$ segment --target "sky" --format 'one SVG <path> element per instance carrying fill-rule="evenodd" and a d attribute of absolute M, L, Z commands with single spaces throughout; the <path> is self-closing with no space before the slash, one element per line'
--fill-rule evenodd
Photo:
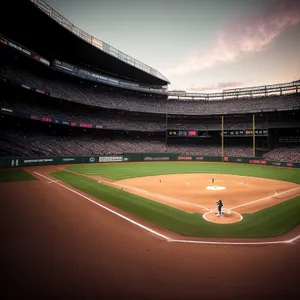
<path fill-rule="evenodd" d="M 45 0 L 51 7 L 60 13 L 75 25 L 88 33 L 161 72 L 170 81 L 169 90 L 184 90 L 188 92 L 203 93 L 220 92 L 224 89 L 281 83 L 288 82 L 300 79 L 300 1 L 294 0 L 165 0 L 60 0 Z"/>

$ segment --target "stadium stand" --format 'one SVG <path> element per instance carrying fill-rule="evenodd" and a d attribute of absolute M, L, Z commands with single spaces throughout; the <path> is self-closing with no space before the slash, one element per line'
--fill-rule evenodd
<path fill-rule="evenodd" d="M 276 109 L 287 110 L 300 107 L 300 93 L 296 93 L 284 95 L 277 95 L 263 96 L 252 98 L 245 98 L 209 101 L 200 100 L 188 101 L 173 99 L 166 100 L 166 96 L 145 94 L 97 84 L 92 85 L 83 80 L 71 80 L 65 76 L 59 76 L 58 72 L 54 73 L 42 71 L 38 68 L 33 72 L 21 66 L 16 62 L 14 64 L 2 60 L 1 64 L 0 75 L 13 81 L 17 81 L 29 86 L 49 92 L 52 97 L 62 99 L 68 100 L 83 104 L 105 108 L 160 114 L 201 115 L 244 113 L 255 111 L 266 111 L 272 109 Z"/>
<path fill-rule="evenodd" d="M 206 145 L 201 145 L 201 143 L 191 144 L 173 143 L 167 147 L 167 150 L 163 139 L 157 140 L 141 138 L 101 137 L 81 135 L 76 136 L 64 135 L 52 135 L 41 133 L 24 132 L 13 130 L 7 130 L 5 131 L 0 131 L 0 141 L 1 149 L 13 156 L 35 156 L 33 155 L 44 156 L 75 155 L 115 154 L 126 152 L 162 152 L 179 153 L 193 155 L 221 155 L 221 150 L 220 146 Z M 229 156 L 251 156 L 252 147 L 241 146 L 232 147 L 226 148 L 225 154 Z"/>
<path fill-rule="evenodd" d="M 287 159 L 290 161 L 296 162 L 300 162 L 300 147 L 298 146 L 291 146 L 287 147 L 281 147 L 273 149 L 264 155 L 265 158 L 269 160 L 278 161 L 287 161 Z"/>
<path fill-rule="evenodd" d="M 133 114 L 122 111 L 111 111 L 84 106 L 74 107 L 73 103 L 58 102 L 55 104 L 44 101 L 34 102 L 29 100 L 25 101 L 21 99 L 13 99 L 8 101 L 7 99 L 0 99 L 0 106 L 10 109 L 16 110 L 29 113 L 35 115 L 70 121 L 99 124 L 111 129 L 142 130 L 166 130 L 166 123 L 165 119 L 155 115 Z M 174 129 L 213 130 L 221 130 L 221 124 L 220 120 L 207 120 L 174 118 L 170 117 L 168 119 L 168 127 Z M 231 120 L 225 123 L 225 129 L 229 129 L 233 130 L 237 128 L 242 129 L 248 129 L 252 127 L 251 121 L 235 122 Z M 269 123 L 269 126 L 286 127 L 288 122 L 283 120 L 275 123 Z M 266 127 L 266 123 L 262 122 L 257 124 L 257 129 L 261 129 Z M 291 121 L 288 125 L 291 126 Z"/>
<path fill-rule="evenodd" d="M 126 152 L 160 152 L 179 153 L 187 155 L 216 156 L 221 156 L 221 149 L 220 145 L 211 145 L 206 143 L 196 142 L 197 143 L 189 142 L 185 143 L 171 142 L 166 148 L 165 143 L 163 138 L 148 138 L 136 136 L 128 137 L 115 136 L 105 137 L 95 133 L 91 134 L 61 134 L 53 132 L 51 133 L 36 132 L 20 130 L 0 130 L 0 140 L 1 156 L 49 156 L 72 155 L 118 154 Z M 269 160 L 280 161 L 289 161 L 300 162 L 300 148 L 296 146 L 290 147 L 279 147 L 272 150 L 265 154 L 264 157 Z M 225 147 L 225 156 L 231 156 L 252 157 L 252 147 L 247 145 L 231 146 L 229 145 Z"/>
<path fill-rule="evenodd" d="M 221 115 L 225 115 L 224 130 L 233 131 L 252 129 L 252 113 L 256 113 L 255 130 L 267 129 L 270 136 L 258 138 L 257 146 L 267 159 L 299 161 L 299 143 L 293 146 L 277 144 L 280 134 L 284 137 L 288 135 L 288 132 L 277 133 L 277 129 L 300 129 L 299 113 L 300 109 L 300 92 L 296 89 L 283 94 L 281 88 L 274 94 L 260 93 L 245 97 L 237 94 L 223 100 L 200 100 L 181 98 L 164 94 L 142 92 L 105 85 L 59 72 L 51 65 L 47 66 L 34 59 L 19 54 L 17 50 L 0 44 L 0 75 L 1 83 L 0 106 L 6 110 L 27 113 L 30 119 L 32 115 L 75 123 L 96 124 L 98 129 L 91 128 L 80 131 L 76 128 L 64 128 L 54 124 L 44 124 L 38 121 L 23 122 L 20 115 L 8 121 L 19 126 L 2 126 L 0 133 L 0 156 L 42 156 L 112 154 L 127 152 L 173 152 L 191 155 L 221 155 L 220 135 L 221 125 Z M 225 156 L 253 156 L 253 151 L 250 137 L 230 137 L 225 139 Z M 167 129 L 178 130 L 193 130 L 210 132 L 211 136 L 207 139 L 196 138 L 184 139 L 166 137 Z M 73 59 L 74 65 L 82 63 Z M 132 78 L 133 82 L 138 82 L 138 78 Z M 34 127 L 39 127 L 39 131 Z"/>
<path fill-rule="evenodd" d="M 136 130 L 149 131 L 166 130 L 166 127 L 174 129 L 199 130 L 221 130 L 221 117 L 211 118 L 192 117 L 184 118 L 181 116 L 169 116 L 167 120 L 168 124 L 166 124 L 166 118 L 158 114 L 153 114 L 137 113 L 119 110 L 112 110 L 75 103 L 71 101 L 57 99 L 42 95 L 29 91 L 21 89 L 18 91 L 14 88 L 2 85 L 2 96 L 0 99 L 0 106 L 11 109 L 29 113 L 35 115 L 68 121 L 98 124 L 106 128 L 113 129 Z M 267 122 L 265 117 L 258 117 L 256 123 L 256 129 L 294 127 L 299 125 L 299 120 L 288 118 L 283 119 L 273 118 L 269 118 Z M 225 126 L 225 130 L 246 129 L 252 128 L 251 118 L 241 117 L 230 118 L 230 116 L 226 118 Z"/>

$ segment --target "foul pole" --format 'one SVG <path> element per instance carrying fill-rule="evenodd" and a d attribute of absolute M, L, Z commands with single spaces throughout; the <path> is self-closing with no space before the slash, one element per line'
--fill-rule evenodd
<path fill-rule="evenodd" d="M 255 116 L 253 113 L 253 127 L 252 125 L 253 129 L 252 127 L 253 135 L 253 157 L 257 156 L 256 155 L 256 151 L 255 150 L 256 146 L 255 139 Z"/>
<path fill-rule="evenodd" d="M 167 97 L 166 104 L 166 109 L 165 124 L 165 150 L 167 153 L 168 143 L 168 99 Z"/>
<path fill-rule="evenodd" d="M 222 116 L 222 129 L 221 134 L 222 148 L 222 163 L 224 160 L 224 116 Z"/>

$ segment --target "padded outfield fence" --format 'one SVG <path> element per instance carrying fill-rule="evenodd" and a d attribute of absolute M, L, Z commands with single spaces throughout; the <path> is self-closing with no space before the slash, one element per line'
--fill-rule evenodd
<path fill-rule="evenodd" d="M 105 155 L 83 156 L 70 156 L 48 157 L 24 157 L 4 158 L 0 158 L 0 168 L 10 168 L 32 166 L 54 165 L 67 164 L 83 164 L 123 162 L 144 162 L 167 161 L 183 161 L 222 162 L 238 163 L 262 165 L 296 168 L 300 168 L 300 163 L 288 162 L 269 161 L 262 158 L 252 157 L 229 157 L 225 156 L 222 160 L 222 156 L 207 156 L 185 155 L 178 153 L 125 153 L 121 155 Z"/>

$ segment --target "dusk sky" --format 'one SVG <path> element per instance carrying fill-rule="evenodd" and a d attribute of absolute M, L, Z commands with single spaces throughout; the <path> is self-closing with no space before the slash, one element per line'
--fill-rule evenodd
<path fill-rule="evenodd" d="M 250 0 L 246 1 L 232 0 L 151 0 L 147 1 L 129 0 L 45 0 L 48 4 L 77 26 L 92 35 L 150 66 L 158 70 L 170 80 L 169 90 L 185 90 L 191 92 L 216 92 L 228 88 L 243 87 L 287 82 L 300 79 L 300 1 L 294 0 Z"/>

